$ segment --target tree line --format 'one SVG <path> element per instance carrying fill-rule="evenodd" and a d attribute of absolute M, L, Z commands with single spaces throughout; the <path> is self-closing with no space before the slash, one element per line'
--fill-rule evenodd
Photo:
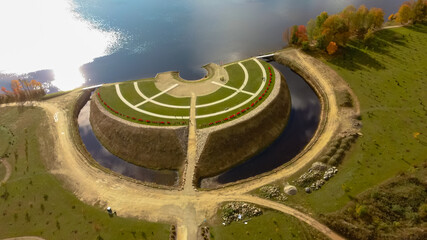
<path fill-rule="evenodd" d="M 7 90 L 5 87 L 1 87 L 0 100 L 0 104 L 14 102 L 22 102 L 26 101 L 39 99 L 45 95 L 46 93 L 43 88 L 41 83 L 35 80 L 30 81 L 26 80 L 19 79 L 17 80 L 11 80 L 11 87 L 12 91 Z"/>
<path fill-rule="evenodd" d="M 345 47 L 347 43 L 350 39 L 358 39 L 367 42 L 373 38 L 374 31 L 381 29 L 384 23 L 384 11 L 380 8 L 374 8 L 368 9 L 364 4 L 356 9 L 352 4 L 336 14 L 330 15 L 326 12 L 323 12 L 314 19 L 310 19 L 306 25 L 295 25 L 285 30 L 283 34 L 283 40 L 290 45 L 302 47 L 303 51 L 313 47 L 326 51 L 330 54 L 335 53 L 339 47 Z M 398 12 L 389 16 L 388 21 L 403 24 L 410 24 L 423 23 L 427 21 L 427 0 L 418 0 L 403 3 L 400 7 Z"/>

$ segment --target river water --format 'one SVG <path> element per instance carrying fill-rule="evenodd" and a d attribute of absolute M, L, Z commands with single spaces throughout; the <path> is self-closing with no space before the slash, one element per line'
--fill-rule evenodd
<path fill-rule="evenodd" d="M 178 70 L 183 78 L 194 79 L 202 77 L 206 72 L 200 67 L 210 62 L 224 63 L 279 49 L 286 45 L 282 40 L 282 31 L 293 24 L 306 24 L 309 19 L 315 17 L 322 11 L 336 13 L 349 4 L 383 8 L 387 16 L 396 11 L 403 0 L 251 0 L 122 0 L 0 0 L 0 27 L 2 35 L 0 39 L 0 86 L 10 86 L 9 80 L 19 77 L 34 79 L 55 85 L 50 88 L 53 92 L 58 88 L 65 90 L 84 85 L 93 85 L 155 76 L 158 72 Z"/>

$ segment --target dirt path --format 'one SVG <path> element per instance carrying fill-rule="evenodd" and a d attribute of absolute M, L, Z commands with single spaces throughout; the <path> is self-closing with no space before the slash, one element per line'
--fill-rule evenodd
<path fill-rule="evenodd" d="M 69 189 L 82 201 L 91 205 L 110 206 L 117 211 L 118 215 L 124 217 L 133 217 L 155 222 L 164 222 L 177 225 L 178 239 L 183 240 L 187 239 L 196 240 L 197 236 L 198 226 L 203 220 L 214 216 L 219 205 L 226 201 L 247 201 L 277 210 L 296 217 L 333 239 L 342 239 L 328 228 L 307 215 L 284 205 L 267 200 L 257 198 L 246 194 L 250 191 L 278 180 L 283 180 L 312 162 L 337 132 L 343 120 L 342 117 L 338 117 L 339 110 L 335 99 L 333 77 L 323 69 L 324 65 L 313 65 L 309 56 L 300 53 L 296 50 L 288 50 L 281 53 L 300 62 L 325 93 L 326 99 L 321 100 L 328 106 L 322 115 L 323 125 L 310 143 L 297 158 L 293 163 L 283 168 L 262 176 L 230 186 L 215 190 L 207 191 L 196 191 L 192 183 L 196 160 L 195 114 L 195 96 L 192 97 L 190 115 L 192 116 L 190 127 L 188 147 L 188 166 L 184 174 L 185 180 L 183 190 L 165 190 L 153 188 L 115 176 L 92 166 L 75 145 L 70 130 L 72 119 L 67 118 L 67 113 L 63 106 L 63 102 L 71 102 L 79 96 L 80 92 L 76 91 L 60 97 L 36 104 L 44 109 L 48 115 L 51 122 L 48 129 L 54 137 L 57 160 L 49 167 L 50 171 L 64 182 L 65 186 Z"/>
<path fill-rule="evenodd" d="M 10 164 L 9 164 L 5 158 L 1 159 L 0 160 L 0 164 L 1 162 L 4 166 L 6 171 L 2 181 L 0 183 L 4 183 L 10 178 L 12 169 Z"/>
<path fill-rule="evenodd" d="M 182 194 L 190 196 L 195 196 L 196 190 L 193 184 L 193 179 L 197 158 L 196 160 L 197 153 L 196 122 L 196 95 L 193 91 L 191 94 L 191 100 L 190 117 L 188 139 L 187 159 L 187 163 L 184 180 L 185 181 L 183 190 Z M 183 224 L 178 226 L 178 232 L 177 236 L 179 240 L 187 240 L 185 239 L 197 240 L 198 223 L 195 216 L 196 214 L 194 207 L 188 204 L 185 207 L 185 213 L 183 221 Z"/>
<path fill-rule="evenodd" d="M 20 237 L 8 238 L 2 240 L 46 240 L 43 238 L 32 236 L 22 236 L 24 237 Z"/>
<path fill-rule="evenodd" d="M 325 235 L 331 239 L 336 240 L 343 240 L 343 238 L 324 225 L 312 218 L 307 215 L 300 212 L 292 208 L 282 204 L 268 200 L 255 197 L 251 196 L 243 195 L 245 196 L 239 196 L 236 198 L 230 198 L 230 201 L 242 201 L 255 204 L 261 206 L 268 208 L 274 209 L 281 212 L 291 215 L 306 223 L 321 232 Z"/>

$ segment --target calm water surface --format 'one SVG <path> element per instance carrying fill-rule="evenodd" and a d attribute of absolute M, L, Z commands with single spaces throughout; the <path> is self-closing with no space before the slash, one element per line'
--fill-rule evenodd
<path fill-rule="evenodd" d="M 398 10 L 398 6 L 404 1 L 398 0 L 259 0 L 217 0 L 213 1 L 201 0 L 66 0 L 1 0 L 0 5 L 0 28 L 5 37 L 0 38 L 0 85 L 9 85 L 8 81 L 18 76 L 32 78 L 45 82 L 54 81 L 54 84 L 64 90 L 82 85 L 91 85 L 149 77 L 163 71 L 178 70 L 185 79 L 196 79 L 202 77 L 206 72 L 200 67 L 210 62 L 221 63 L 237 60 L 284 47 L 281 36 L 283 29 L 295 24 L 303 24 L 323 11 L 334 13 L 351 4 L 358 6 L 363 3 L 368 7 L 382 7 L 387 15 Z M 20 13 L 17 19 L 15 13 Z"/>

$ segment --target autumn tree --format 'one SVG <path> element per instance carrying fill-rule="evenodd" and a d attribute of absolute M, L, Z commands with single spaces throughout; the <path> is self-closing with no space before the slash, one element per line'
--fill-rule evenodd
<path fill-rule="evenodd" d="M 329 55 L 331 55 L 335 53 L 338 49 L 338 47 L 336 43 L 331 41 L 328 45 L 326 49 Z"/>
<path fill-rule="evenodd" d="M 300 26 L 295 25 L 291 27 L 290 34 L 290 44 L 296 45 L 300 46 L 303 42 L 308 41 L 307 32 L 306 27 L 303 25 L 298 25 Z"/>
<path fill-rule="evenodd" d="M 346 44 L 350 36 L 349 28 L 345 21 L 338 15 L 333 15 L 329 17 L 328 17 L 324 23 L 323 22 L 322 31 L 322 35 L 324 35 L 326 42 L 330 42 L 333 41 L 337 44 L 343 46 Z"/>
<path fill-rule="evenodd" d="M 325 38 L 322 34 L 322 28 L 323 24 L 329 16 L 327 12 L 322 12 L 321 14 L 317 16 L 315 20 L 311 19 L 307 24 L 307 34 L 308 38 L 310 41 L 314 41 L 316 43 L 316 47 L 320 49 L 325 49 L 326 45 Z"/>
<path fill-rule="evenodd" d="M 401 23 L 403 24 L 408 22 L 411 18 L 411 8 L 408 4 L 404 3 L 405 4 L 402 4 L 398 11 L 396 20 Z"/>
<path fill-rule="evenodd" d="M 412 15 L 413 19 L 412 19 L 414 23 L 419 23 L 423 22 L 427 20 L 427 1 L 425 0 L 417 0 L 416 2 L 412 4 Z"/>
<path fill-rule="evenodd" d="M 12 91 L 7 90 L 5 87 L 2 87 L 1 90 L 4 94 L 0 94 L 0 103 L 4 103 L 11 102 L 33 100 L 38 99 L 46 94 L 43 88 L 41 83 L 35 80 L 30 81 L 26 80 L 19 79 L 17 80 L 11 80 L 11 87 Z"/>
<path fill-rule="evenodd" d="M 381 28 L 384 22 L 384 15 L 385 15 L 384 11 L 380 8 L 371 8 L 369 11 L 368 17 L 369 17 L 371 25 L 370 24 L 369 28 L 377 29 L 375 28 Z"/>

